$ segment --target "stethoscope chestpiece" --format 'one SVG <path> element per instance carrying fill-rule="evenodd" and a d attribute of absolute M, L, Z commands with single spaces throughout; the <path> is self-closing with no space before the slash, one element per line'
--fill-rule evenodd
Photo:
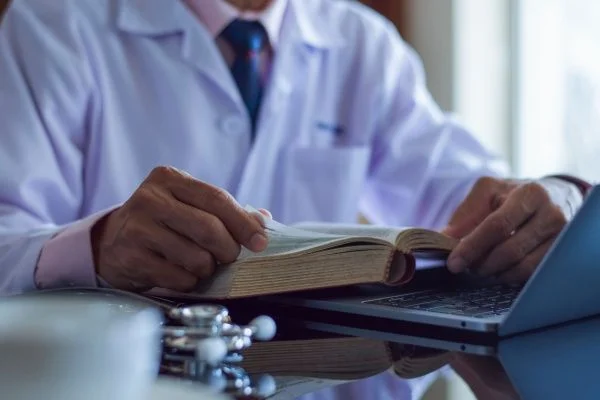
<path fill-rule="evenodd" d="M 275 391 L 275 383 L 273 378 L 267 375 L 261 376 L 252 380 L 239 365 L 243 359 L 243 351 L 251 346 L 254 340 L 267 341 L 272 339 L 276 332 L 276 325 L 272 318 L 260 315 L 244 327 L 232 323 L 227 308 L 219 305 L 207 304 L 200 304 L 173 308 L 166 314 L 173 324 L 163 326 L 163 360 L 161 369 L 163 373 L 181 378 L 206 384 L 221 392 L 225 392 L 235 397 L 246 397 L 265 398 L 271 396 Z"/>
<path fill-rule="evenodd" d="M 193 328 L 206 329 L 207 334 L 214 335 L 218 335 L 223 324 L 230 322 L 229 313 L 225 307 L 219 305 L 205 304 L 174 308 L 170 311 L 168 316 L 173 320 L 179 321 L 183 326 Z"/>

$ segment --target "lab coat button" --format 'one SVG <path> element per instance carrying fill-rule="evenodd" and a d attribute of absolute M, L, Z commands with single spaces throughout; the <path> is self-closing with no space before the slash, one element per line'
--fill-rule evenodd
<path fill-rule="evenodd" d="M 228 134 L 241 134 L 246 129 L 246 125 L 243 119 L 237 116 L 230 116 L 223 119 L 222 122 L 221 127 L 224 132 Z"/>

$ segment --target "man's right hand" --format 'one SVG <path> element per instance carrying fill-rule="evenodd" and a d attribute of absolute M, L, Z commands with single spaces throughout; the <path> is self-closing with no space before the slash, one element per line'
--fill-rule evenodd
<path fill-rule="evenodd" d="M 171 167 L 157 167 L 152 171 L 127 202 L 97 222 L 93 228 L 91 238 L 97 274 L 113 287 L 134 291 L 144 291 L 156 287 L 182 291 L 188 291 L 194 288 L 200 280 L 210 277 L 217 265 L 223 263 L 230 263 L 236 260 L 243 246 L 254 252 L 260 252 L 266 248 L 268 241 L 261 218 L 246 211 L 225 191 L 196 179 Z"/>

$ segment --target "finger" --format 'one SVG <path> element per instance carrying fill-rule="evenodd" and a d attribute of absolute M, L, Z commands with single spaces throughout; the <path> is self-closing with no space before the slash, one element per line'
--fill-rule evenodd
<path fill-rule="evenodd" d="M 537 267 L 541 262 L 545 255 L 548 251 L 556 238 L 555 235 L 541 245 L 537 247 L 534 251 L 530 253 L 517 264 L 509 268 L 497 277 L 500 282 L 515 284 L 525 283 L 535 271 Z"/>
<path fill-rule="evenodd" d="M 448 258 L 448 267 L 451 272 L 457 273 L 462 272 L 473 265 L 476 261 L 482 259 L 491 249 L 507 240 L 520 226 L 526 222 L 547 199 L 542 197 L 538 190 L 529 190 L 527 186 L 522 186 L 512 192 L 502 206 L 491 214 L 468 235 L 459 242 Z"/>
<path fill-rule="evenodd" d="M 257 212 L 250 212 L 250 215 L 254 218 L 260 223 L 262 227 L 266 227 L 266 221 L 268 217 L 259 211 L 255 211 Z"/>
<path fill-rule="evenodd" d="M 195 179 L 187 174 L 183 174 L 175 169 L 167 167 L 158 167 L 151 173 L 149 179 L 154 180 L 167 188 L 176 199 L 190 206 L 213 215 L 220 219 L 237 242 L 253 251 L 261 251 L 265 249 L 268 243 L 264 229 L 257 220 L 244 210 L 230 194 L 223 190 L 207 183 Z"/>
<path fill-rule="evenodd" d="M 263 215 L 268 218 L 271 219 L 273 219 L 271 212 L 269 210 L 262 208 L 261 207 L 258 211 Z"/>
<path fill-rule="evenodd" d="M 460 209 L 457 210 L 458 214 L 453 215 L 449 224 L 442 231 L 443 234 L 457 239 L 461 239 L 473 231 L 474 228 L 480 224 L 491 211 L 486 210 L 482 207 L 473 207 L 473 203 L 471 201 L 461 204 Z M 468 214 L 463 211 L 463 206 L 465 210 L 470 208 L 474 212 Z"/>
<path fill-rule="evenodd" d="M 232 236 L 230 232 L 219 218 L 205 211 L 194 208 L 186 204 L 180 203 L 169 212 L 161 217 L 161 222 L 174 231 L 179 233 L 187 238 L 199 248 L 204 249 L 213 254 L 217 261 L 221 263 L 230 263 L 236 260 L 240 253 L 241 249 L 240 245 Z"/>
<path fill-rule="evenodd" d="M 477 262 L 471 270 L 483 276 L 487 276 L 496 275 L 503 272 L 512 266 L 517 264 L 533 251 L 550 238 L 558 234 L 562 228 L 564 216 L 552 206 L 549 206 L 537 213 L 513 235 L 504 242 L 492 250 L 489 254 L 482 262 Z"/>
<path fill-rule="evenodd" d="M 195 243 L 167 227 L 159 227 L 155 225 L 154 229 L 144 236 L 143 242 L 146 247 L 153 251 L 172 264 L 179 266 L 192 273 L 196 277 L 200 279 L 205 279 L 211 276 L 215 268 L 215 260 L 211 253 L 200 247 Z"/>
<path fill-rule="evenodd" d="M 126 267 L 124 274 L 133 286 L 150 288 L 157 287 L 180 291 L 188 291 L 194 288 L 198 283 L 198 278 L 188 271 L 170 262 L 151 250 L 142 248 L 139 248 L 129 253 L 124 263 Z"/>
<path fill-rule="evenodd" d="M 461 239 L 472 231 L 476 226 L 480 224 L 491 211 L 477 200 L 477 194 L 471 193 L 459 206 L 452 216 L 448 225 L 442 232 L 444 234 L 454 238 Z"/>
<path fill-rule="evenodd" d="M 190 272 L 183 268 L 168 261 L 157 254 L 149 251 L 149 254 L 147 258 L 146 265 L 150 272 L 150 277 L 153 287 L 158 287 L 183 292 L 187 292 L 195 288 L 199 284 L 199 279 Z"/>
<path fill-rule="evenodd" d="M 209 251 L 203 251 L 196 254 L 196 259 L 183 265 L 184 268 L 193 274 L 198 278 L 202 280 L 208 278 L 212 276 L 216 268 L 216 261 L 214 257 Z"/>
<path fill-rule="evenodd" d="M 502 181 L 491 178 L 482 178 L 476 183 L 471 191 L 462 203 L 458 207 L 453 214 L 446 228 L 441 232 L 449 236 L 460 239 L 472 232 L 487 216 L 501 205 L 505 200 L 503 192 L 500 190 L 506 186 Z"/>
<path fill-rule="evenodd" d="M 206 250 L 215 256 L 217 260 L 223 263 L 229 263 L 236 260 L 241 250 L 240 246 L 234 239 L 219 219 L 205 211 L 194 208 L 173 198 L 170 193 L 155 184 L 137 190 L 138 207 L 143 207 L 142 219 L 134 223 L 129 223 L 127 227 L 127 237 L 153 242 L 152 248 L 162 248 L 162 242 L 172 246 L 182 246 L 170 236 L 166 236 L 165 229 L 170 229 L 191 241 L 198 247 Z"/>
<path fill-rule="evenodd" d="M 264 232 L 264 228 L 258 220 L 240 206 L 230 194 L 223 190 L 208 184 L 189 178 L 187 185 L 175 189 L 173 193 L 181 200 L 194 207 L 205 211 L 215 216 L 222 221 L 226 228 L 237 242 L 254 251 L 262 251 L 267 246 L 268 242 L 267 238 Z"/>

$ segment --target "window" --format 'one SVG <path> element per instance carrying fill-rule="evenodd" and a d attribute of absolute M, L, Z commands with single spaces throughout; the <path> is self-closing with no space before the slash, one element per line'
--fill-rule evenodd
<path fill-rule="evenodd" d="M 515 130 L 513 139 L 515 171 L 518 175 L 534 177 L 554 172 L 568 172 L 592 181 L 600 181 L 600 2 L 595 0 L 514 0 L 515 30 L 515 70 L 516 74 L 515 99 Z"/>

